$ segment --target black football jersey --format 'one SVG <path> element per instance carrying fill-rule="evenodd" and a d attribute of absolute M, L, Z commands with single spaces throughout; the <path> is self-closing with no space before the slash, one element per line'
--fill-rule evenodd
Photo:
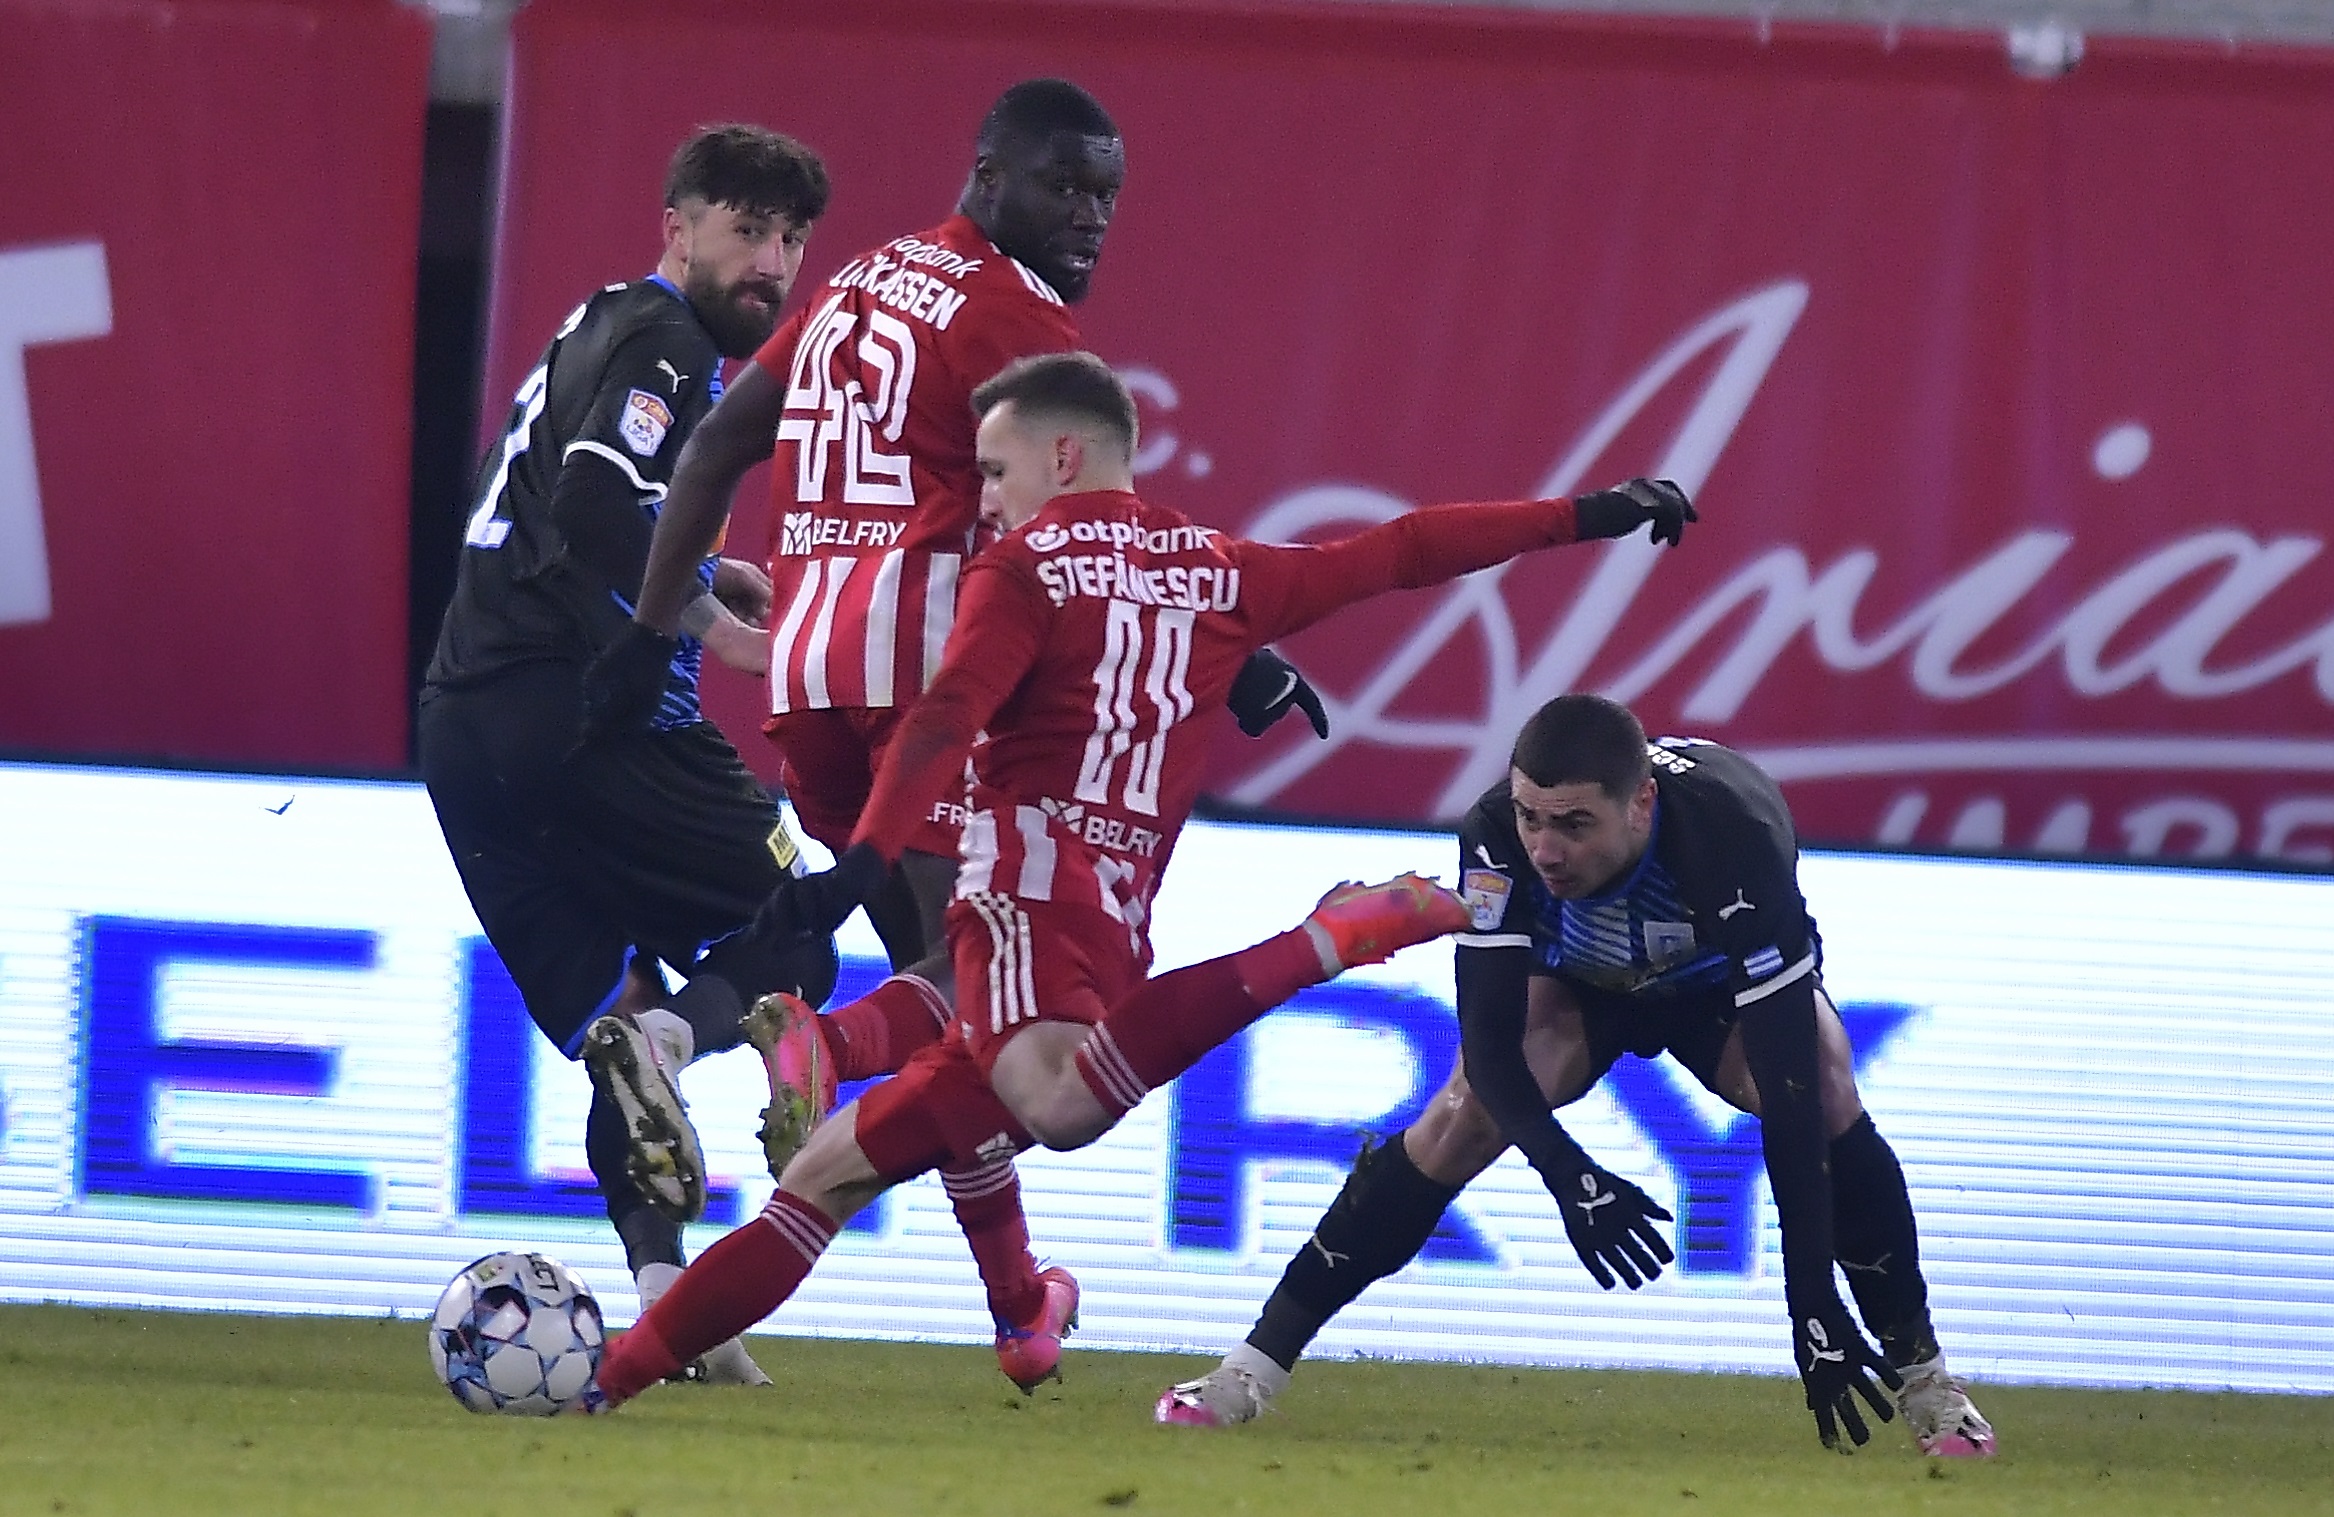
<path fill-rule="evenodd" d="M 1518 835 L 1511 796 L 1504 781 L 1479 799 L 1462 828 L 1462 889 L 1472 917 L 1457 949 L 1458 1006 L 1468 1079 L 1502 1131 L 1552 1185 L 1567 1179 L 1584 1156 L 1555 1118 L 1524 1057 L 1531 975 L 1545 975 L 1582 988 L 1582 1004 L 1650 1013 L 1674 1008 L 1696 1018 L 1714 1011 L 1735 1021 L 1753 1078 L 1775 1097 L 1763 1103 L 1762 1153 L 1782 1224 L 1786 1273 L 1794 1278 L 1830 1277 L 1833 1238 L 1819 1082 L 1817 1003 L 1820 943 L 1797 880 L 1797 838 L 1779 786 L 1745 756 L 1704 740 L 1663 738 L 1647 748 L 1656 794 L 1652 835 L 1638 863 L 1596 897 L 1559 900 L 1540 880 Z"/>
<path fill-rule="evenodd" d="M 1461 889 L 1472 914 L 1469 930 L 1456 938 L 1461 949 L 1525 949 L 1535 971 L 1636 1000 L 1670 1000 L 1685 994 L 1725 990 L 1743 1007 L 1818 970 L 1818 934 L 1798 885 L 1796 835 L 1779 787 L 1741 753 L 1701 739 L 1664 738 L 1648 745 L 1657 794 L 1651 839 L 1637 866 L 1597 897 L 1559 901 L 1539 879 L 1518 836 L 1506 781 L 1482 794 L 1461 827 Z"/>
<path fill-rule="evenodd" d="M 432 688 L 475 684 L 518 665 L 557 661 L 585 663 L 612 640 L 631 614 L 627 588 L 619 589 L 584 563 L 553 518 L 552 503 L 562 469 L 584 454 L 614 468 L 637 493 L 644 519 L 653 523 L 685 440 L 720 394 L 720 359 L 713 341 L 679 291 L 659 275 L 600 289 L 568 316 L 516 393 L 505 430 L 485 455 L 464 538 L 457 580 L 426 680 Z M 695 688 L 703 649 L 694 638 L 683 638 L 657 725 L 668 728 L 700 720 Z"/>

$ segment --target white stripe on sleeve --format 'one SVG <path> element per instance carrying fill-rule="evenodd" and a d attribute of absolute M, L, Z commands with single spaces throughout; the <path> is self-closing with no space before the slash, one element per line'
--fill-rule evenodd
<path fill-rule="evenodd" d="M 1810 953 L 1772 978 L 1746 989 L 1735 996 L 1735 1005 L 1745 1007 L 1767 997 L 1813 972 L 1816 962 L 1814 952 Z"/>

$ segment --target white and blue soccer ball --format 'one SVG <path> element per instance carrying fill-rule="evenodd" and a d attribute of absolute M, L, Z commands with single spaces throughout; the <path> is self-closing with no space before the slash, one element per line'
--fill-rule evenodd
<path fill-rule="evenodd" d="M 444 1288 L 429 1328 L 431 1361 L 442 1383 L 469 1410 L 484 1414 L 550 1416 L 574 1407 L 591 1384 L 603 1352 L 605 1337 L 600 1307 L 582 1279 L 555 1260 L 537 1253 L 506 1251 L 481 1257 L 463 1270 Z"/>

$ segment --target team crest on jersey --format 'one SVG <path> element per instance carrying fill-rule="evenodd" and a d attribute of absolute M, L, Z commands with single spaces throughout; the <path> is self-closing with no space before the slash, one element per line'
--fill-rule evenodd
<path fill-rule="evenodd" d="M 633 389 L 628 392 L 618 423 L 618 432 L 630 450 L 643 457 L 653 456 L 660 448 L 672 425 L 673 414 L 663 399 L 647 391 Z"/>
<path fill-rule="evenodd" d="M 1643 934 L 1646 957 L 1654 968 L 1659 969 L 1691 956 L 1696 951 L 1696 936 L 1689 923 L 1648 920 L 1643 923 Z"/>
<path fill-rule="evenodd" d="M 1497 927 L 1504 916 L 1512 887 L 1510 882 L 1502 873 L 1487 869 L 1469 869 L 1462 873 L 1462 895 L 1469 910 L 1472 928 L 1477 931 L 1489 931 Z"/>

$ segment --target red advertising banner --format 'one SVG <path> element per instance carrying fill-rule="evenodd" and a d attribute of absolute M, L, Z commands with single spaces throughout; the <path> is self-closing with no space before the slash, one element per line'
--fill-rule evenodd
<path fill-rule="evenodd" d="M 2014 74 L 1997 38 L 1592 22 L 1507 13 L 908 4 L 844 17 L 814 4 L 695 4 L 642 13 L 609 0 L 538 0 L 519 19 L 490 389 L 505 394 L 565 310 L 592 285 L 648 267 L 662 161 L 693 123 L 738 116 L 790 129 L 827 153 L 839 188 L 806 267 L 806 288 L 862 248 L 932 223 L 955 203 L 980 113 L 1015 78 L 1062 72 L 1095 91 L 1125 130 L 1131 176 L 1081 323 L 1146 403 L 1145 493 L 1246 535 L 1292 540 L 1349 530 L 1429 501 L 1574 491 L 1649 472 L 1687 483 L 1703 516 L 1683 547 L 1585 546 L 1341 614 L 1288 648 L 1330 700 L 1334 734 L 1220 739 L 1213 788 L 1232 803 L 1361 819 L 1447 819 L 1502 773 L 1514 729 L 1551 694 L 1590 687 L 1630 700 L 1654 731 L 1698 733 L 1751 749 L 1780 777 L 1810 840 L 2116 854 L 2334 861 L 2334 566 L 2325 555 L 2334 472 L 2334 57 L 2101 42 L 2063 79 Z M 715 710 L 752 753 L 761 692 L 713 674 Z M 733 543 L 763 543 L 759 482 L 749 482 Z"/>
<path fill-rule="evenodd" d="M 412 316 L 430 33 L 426 18 L 389 0 L 305 4 L 0 0 L 0 140 L 8 143 L 0 204 L 0 746 L 52 753 L 311 766 L 395 767 L 404 763 Z"/>

